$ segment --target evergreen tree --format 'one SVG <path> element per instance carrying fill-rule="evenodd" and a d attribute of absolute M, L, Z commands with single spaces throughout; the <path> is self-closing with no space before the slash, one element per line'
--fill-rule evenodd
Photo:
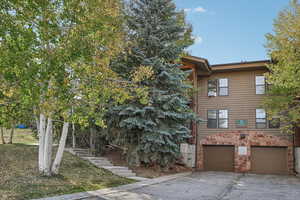
<path fill-rule="evenodd" d="M 185 83 L 187 77 L 187 73 L 183 72 L 180 67 L 176 62 L 187 46 L 191 44 L 191 27 L 185 24 L 182 12 L 177 12 L 174 3 L 170 0 L 132 0 L 126 10 L 129 46 L 127 50 L 113 65 L 114 69 L 128 78 L 129 72 L 138 68 L 145 67 L 149 67 L 153 72 L 153 76 L 148 79 L 141 82 L 141 84 L 149 88 L 149 94 L 148 101 L 143 103 L 137 100 L 130 100 L 127 104 L 113 108 L 110 113 L 109 127 L 115 127 L 114 135 L 111 132 L 112 140 L 127 147 L 128 151 L 127 157 L 130 165 L 139 165 L 140 163 L 153 165 L 158 164 L 164 167 L 174 163 L 180 155 L 180 143 L 184 142 L 190 137 L 189 122 L 196 119 L 189 106 L 189 98 L 186 94 L 191 87 Z"/>

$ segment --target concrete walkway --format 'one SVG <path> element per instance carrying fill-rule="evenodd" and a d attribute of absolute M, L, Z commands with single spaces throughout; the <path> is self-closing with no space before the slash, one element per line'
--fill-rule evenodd
<path fill-rule="evenodd" d="M 144 181 L 149 180 L 148 178 L 140 177 L 135 174 L 132 170 L 127 167 L 121 166 L 115 166 L 105 157 L 96 157 L 91 154 L 89 150 L 90 149 L 81 149 L 78 148 L 74 149 L 65 149 L 66 151 L 83 159 L 89 162 L 95 166 L 99 168 L 103 168 L 106 169 L 119 176 L 140 181 Z"/>

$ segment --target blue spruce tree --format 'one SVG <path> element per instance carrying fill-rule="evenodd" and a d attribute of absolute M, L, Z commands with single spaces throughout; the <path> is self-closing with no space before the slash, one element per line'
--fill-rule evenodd
<path fill-rule="evenodd" d="M 128 77 L 131 71 L 141 66 L 151 66 L 154 72 L 154 78 L 141 83 L 150 88 L 149 99 L 149 104 L 145 105 L 136 100 L 129 101 L 124 105 L 112 108 L 110 112 L 109 120 L 109 127 L 115 127 L 115 134 L 113 134 L 112 140 L 127 147 L 128 151 L 127 157 L 130 165 L 137 165 L 141 164 L 152 165 L 158 165 L 165 167 L 174 163 L 180 156 L 180 144 L 186 141 L 190 136 L 189 123 L 193 120 L 197 120 L 196 116 L 191 110 L 189 106 L 189 98 L 186 94 L 191 87 L 184 82 L 187 78 L 187 73 L 182 71 L 177 61 L 184 52 L 185 49 L 192 43 L 191 34 L 191 27 L 187 25 L 184 20 L 184 13 L 176 11 L 175 4 L 170 0 L 132 0 L 126 10 L 126 21 L 129 44 L 127 51 L 116 60 L 113 64 L 114 70 L 125 77 Z"/>

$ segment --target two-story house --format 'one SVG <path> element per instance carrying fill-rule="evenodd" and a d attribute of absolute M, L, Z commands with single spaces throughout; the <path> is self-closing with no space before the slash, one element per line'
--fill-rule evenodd
<path fill-rule="evenodd" d="M 183 68 L 192 70 L 191 78 L 197 91 L 193 99 L 193 105 L 194 111 L 207 122 L 192 126 L 193 138 L 192 143 L 195 143 L 195 166 L 198 170 L 219 171 L 246 172 L 278 174 L 292 174 L 294 170 L 293 136 L 282 133 L 279 128 L 281 123 L 275 115 L 270 121 L 268 114 L 262 107 L 262 102 L 266 95 L 267 85 L 264 75 L 268 70 L 266 66 L 270 61 L 269 60 L 212 65 L 205 59 L 191 56 L 187 56 L 182 59 L 184 66 Z"/>

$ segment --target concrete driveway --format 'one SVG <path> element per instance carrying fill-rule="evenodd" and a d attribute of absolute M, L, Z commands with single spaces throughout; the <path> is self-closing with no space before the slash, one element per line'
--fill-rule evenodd
<path fill-rule="evenodd" d="M 87 200 L 111 199 L 116 200 L 300 200 L 300 179 L 292 176 L 259 175 L 216 172 L 199 172 L 186 176 L 177 178 L 169 181 L 132 190 L 120 192 L 108 195 L 102 198 L 95 197 L 91 198 Z"/>

